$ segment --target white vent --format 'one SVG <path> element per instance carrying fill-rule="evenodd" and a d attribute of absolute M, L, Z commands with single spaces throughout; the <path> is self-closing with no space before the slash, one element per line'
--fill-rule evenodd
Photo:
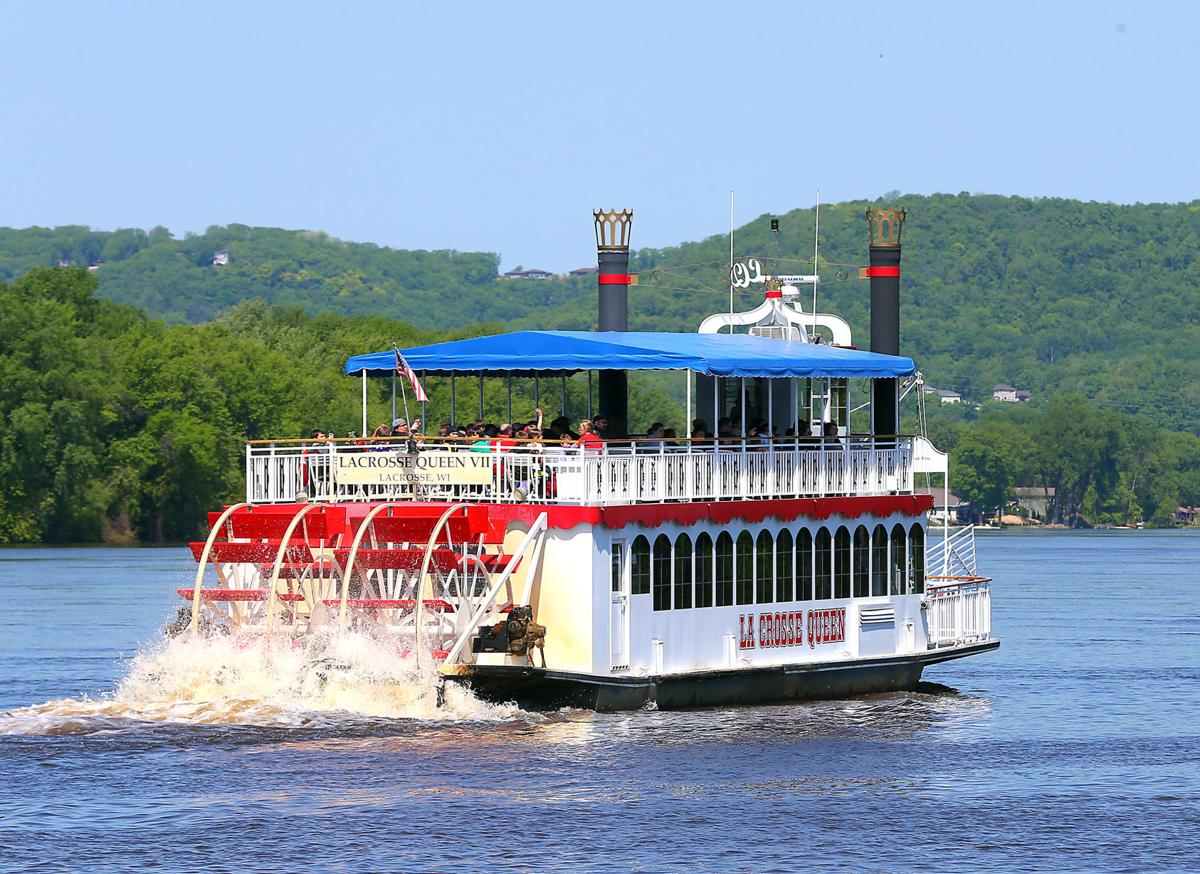
<path fill-rule="evenodd" d="M 875 607 L 865 606 L 860 608 L 859 613 L 860 623 L 862 626 L 873 625 L 889 625 L 895 622 L 895 610 L 893 605 L 889 604 Z"/>
<path fill-rule="evenodd" d="M 755 336 L 780 340 L 796 340 L 801 338 L 801 333 L 799 329 L 788 326 L 770 325 L 768 326 L 755 326 L 750 328 L 750 335 Z"/>

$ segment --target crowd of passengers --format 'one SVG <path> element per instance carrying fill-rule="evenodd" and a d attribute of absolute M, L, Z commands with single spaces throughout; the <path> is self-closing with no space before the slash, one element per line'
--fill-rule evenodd
<path fill-rule="evenodd" d="M 751 418 L 744 435 L 735 427 L 740 417 L 731 416 L 719 418 L 715 434 L 710 431 L 706 419 L 693 419 L 690 439 L 679 438 L 677 430 L 657 421 L 642 435 L 616 435 L 610 429 L 610 419 L 604 415 L 579 420 L 574 431 L 570 419 L 563 414 L 544 426 L 544 412 L 538 408 L 532 420 L 498 424 L 477 419 L 467 424 L 441 423 L 435 435 L 424 433 L 419 417 L 410 424 L 402 418 L 381 424 L 364 439 L 353 433 L 347 436 L 357 445 L 379 450 L 441 445 L 454 449 L 481 452 L 496 450 L 539 451 L 548 444 L 558 447 L 573 445 L 589 450 L 598 450 L 606 444 L 650 452 L 713 448 L 763 448 L 780 443 L 794 444 L 798 440 L 834 439 L 840 437 L 836 423 L 809 422 L 801 420 L 781 434 L 778 426 L 771 427 L 761 418 Z M 311 439 L 321 442 L 335 440 L 332 431 L 313 429 Z"/>

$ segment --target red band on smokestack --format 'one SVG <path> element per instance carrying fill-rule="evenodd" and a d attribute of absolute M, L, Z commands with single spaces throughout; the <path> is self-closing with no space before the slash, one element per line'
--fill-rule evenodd
<path fill-rule="evenodd" d="M 770 290 L 765 293 L 765 297 L 768 299 L 778 299 L 783 297 L 782 291 L 774 290 Z"/>
<path fill-rule="evenodd" d="M 876 266 L 872 267 L 867 267 L 866 274 L 867 278 L 874 277 L 900 277 L 900 268 L 897 266 Z"/>
<path fill-rule="evenodd" d="M 631 278 L 630 274 L 598 274 L 598 283 L 601 285 L 631 285 Z"/>

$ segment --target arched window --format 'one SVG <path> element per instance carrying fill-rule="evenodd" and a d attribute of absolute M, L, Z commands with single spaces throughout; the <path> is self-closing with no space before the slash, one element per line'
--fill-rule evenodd
<path fill-rule="evenodd" d="M 829 531 L 825 528 L 819 529 L 815 538 L 815 590 L 817 600 L 832 598 L 832 539 Z"/>
<path fill-rule="evenodd" d="M 854 597 L 859 598 L 868 597 L 870 593 L 869 566 L 870 537 L 866 528 L 859 526 L 855 531 L 853 537 L 853 565 L 852 572 Z"/>
<path fill-rule="evenodd" d="M 650 546 L 646 537 L 639 535 L 633 542 L 630 554 L 631 558 L 631 588 L 634 595 L 650 594 Z"/>
<path fill-rule="evenodd" d="M 890 594 L 899 595 L 906 593 L 907 579 L 906 534 L 903 526 L 898 524 L 893 528 L 891 537 L 892 545 L 892 556 L 890 574 Z"/>
<path fill-rule="evenodd" d="M 722 532 L 718 537 L 716 543 L 716 606 L 728 606 L 734 604 L 734 546 L 732 536 L 727 532 Z"/>
<path fill-rule="evenodd" d="M 736 562 L 735 573 L 736 600 L 738 604 L 753 604 L 754 589 L 753 582 L 753 566 L 754 544 L 752 536 L 748 531 L 743 531 L 737 538 L 735 549 L 735 558 Z"/>
<path fill-rule="evenodd" d="M 925 575 L 925 530 L 919 523 L 913 525 L 910 530 L 911 570 L 912 592 L 918 594 L 924 593 Z"/>
<path fill-rule="evenodd" d="M 653 610 L 669 610 L 671 606 L 671 543 L 666 534 L 660 534 L 656 539 L 653 546 L 652 561 Z"/>
<path fill-rule="evenodd" d="M 834 598 L 847 598 L 851 597 L 850 574 L 851 539 L 849 531 L 844 527 L 840 527 L 836 533 L 834 540 Z"/>
<path fill-rule="evenodd" d="M 808 529 L 802 529 L 797 533 L 796 544 L 796 559 L 797 599 L 804 601 L 810 600 L 814 597 L 813 588 L 813 539 L 811 533 Z"/>
<path fill-rule="evenodd" d="M 776 542 L 776 565 L 775 569 L 776 583 L 776 599 L 781 602 L 789 602 L 794 599 L 793 584 L 793 542 L 791 532 L 785 529 L 779 532 Z"/>
<path fill-rule="evenodd" d="M 775 600 L 774 595 L 774 561 L 773 538 L 769 531 L 763 529 L 758 536 L 756 546 L 756 603 L 771 603 Z"/>
<path fill-rule="evenodd" d="M 682 533 L 675 542 L 674 568 L 674 609 L 686 609 L 692 607 L 692 545 L 690 537 Z"/>
<path fill-rule="evenodd" d="M 874 531 L 872 541 L 871 592 L 873 596 L 887 596 L 888 560 L 888 539 L 886 529 L 881 525 L 877 525 Z"/>
<path fill-rule="evenodd" d="M 702 533 L 697 537 L 695 547 L 695 607 L 700 608 L 712 607 L 714 603 L 713 584 L 714 577 L 713 568 L 713 543 L 711 537 L 706 533 Z"/>

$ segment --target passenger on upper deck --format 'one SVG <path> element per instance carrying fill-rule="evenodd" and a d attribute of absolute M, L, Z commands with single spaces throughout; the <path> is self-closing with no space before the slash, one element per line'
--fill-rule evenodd
<path fill-rule="evenodd" d="M 580 435 L 570 430 L 568 417 L 563 415 L 553 420 L 550 424 L 551 435 L 553 439 L 574 441 L 578 439 Z"/>
<path fill-rule="evenodd" d="M 592 421 L 593 431 L 603 440 L 608 440 L 612 438 L 609 428 L 609 418 L 605 415 L 601 414 L 594 417 Z"/>
<path fill-rule="evenodd" d="M 584 419 L 579 422 L 580 436 L 575 440 L 576 444 L 590 451 L 600 451 L 605 441 L 603 437 L 595 432 L 593 420 Z"/>
<path fill-rule="evenodd" d="M 492 440 L 492 447 L 502 450 L 507 450 L 516 446 L 516 441 L 514 438 L 513 425 L 510 423 L 503 423 L 497 430 L 497 437 Z"/>
<path fill-rule="evenodd" d="M 646 435 L 647 439 L 639 443 L 637 448 L 643 451 L 652 452 L 658 452 L 665 448 L 663 440 L 664 434 L 664 425 L 660 422 L 655 422 L 649 428 Z"/>
<path fill-rule="evenodd" d="M 386 449 L 389 442 L 388 438 L 392 437 L 392 428 L 385 423 L 379 425 L 370 435 L 371 450 L 378 451 Z"/>
<path fill-rule="evenodd" d="M 333 450 L 333 434 L 326 432 L 322 429 L 312 429 L 310 436 L 315 442 L 302 450 L 301 454 L 304 467 L 304 472 L 307 483 L 312 485 L 315 493 L 319 494 L 325 491 L 329 479 L 330 461 L 329 456 Z"/>

